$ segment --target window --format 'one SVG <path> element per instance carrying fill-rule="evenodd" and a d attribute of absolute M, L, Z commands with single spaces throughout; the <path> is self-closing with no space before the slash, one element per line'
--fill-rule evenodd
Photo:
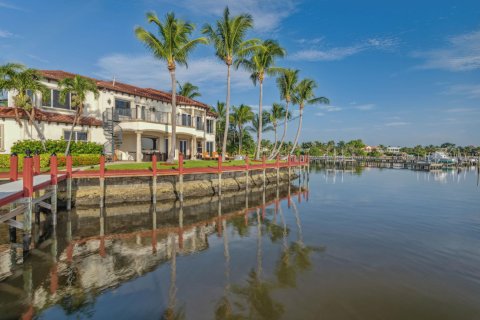
<path fill-rule="evenodd" d="M 202 154 L 202 143 L 201 141 L 197 141 L 197 154 Z"/>
<path fill-rule="evenodd" d="M 88 133 L 83 131 L 73 131 L 73 136 L 72 141 L 82 141 L 86 142 L 88 139 Z M 64 139 L 67 140 L 70 138 L 70 135 L 72 131 L 68 130 L 65 130 L 64 133 Z"/>
<path fill-rule="evenodd" d="M 115 109 L 118 113 L 118 115 L 127 116 L 131 117 L 131 114 L 130 101 L 115 99 Z M 144 110 L 143 107 L 142 110 Z"/>
<path fill-rule="evenodd" d="M 184 155 L 188 154 L 187 153 L 187 140 L 180 140 L 180 150 L 178 151 Z"/>
<path fill-rule="evenodd" d="M 209 154 L 210 154 L 214 151 L 213 148 L 213 143 L 212 141 L 208 141 L 207 143 L 206 141 L 206 149 Z"/>
<path fill-rule="evenodd" d="M 8 91 L 6 90 L 0 90 L 0 106 L 7 106 L 8 102 Z"/>
<path fill-rule="evenodd" d="M 212 119 L 208 119 L 206 120 L 207 128 L 207 133 L 213 133 L 213 121 Z"/>
<path fill-rule="evenodd" d="M 2 124 L 0 124 L 0 150 L 4 151 L 4 125 Z"/>
<path fill-rule="evenodd" d="M 52 99 L 52 104 L 53 108 L 56 108 L 69 110 L 71 109 L 70 104 L 70 94 L 68 93 L 65 98 L 65 100 L 62 104 L 60 97 L 60 91 L 56 90 L 52 90 L 52 95 L 51 93 Z"/>
<path fill-rule="evenodd" d="M 33 106 L 36 106 L 36 97 L 35 93 L 31 90 L 28 90 L 26 91 L 28 98 L 29 96 L 30 102 Z"/>
<path fill-rule="evenodd" d="M 47 107 L 51 107 L 52 105 L 51 94 L 51 90 L 48 90 L 43 93 L 42 94 L 42 106 Z"/>
<path fill-rule="evenodd" d="M 192 119 L 191 115 L 187 114 L 182 114 L 181 117 L 181 125 L 184 126 L 192 126 Z"/>

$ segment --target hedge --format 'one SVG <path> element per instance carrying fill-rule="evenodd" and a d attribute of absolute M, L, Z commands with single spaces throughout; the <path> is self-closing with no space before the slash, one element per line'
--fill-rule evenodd
<path fill-rule="evenodd" d="M 100 154 L 83 154 L 79 155 L 72 155 L 72 166 L 85 166 L 96 165 L 100 163 Z M 6 154 L 0 154 L 0 169 L 10 169 L 10 155 Z M 40 154 L 40 165 L 43 169 L 49 167 L 50 161 L 50 154 Z M 58 167 L 66 167 L 66 156 L 63 154 L 59 154 L 57 157 Z M 23 168 L 23 161 L 24 155 L 20 154 L 18 157 L 19 170 Z"/>
<path fill-rule="evenodd" d="M 67 145 L 67 141 L 63 139 L 59 140 L 46 140 L 46 153 L 44 150 L 41 141 L 37 140 L 20 140 L 14 143 L 10 151 L 19 154 L 24 154 L 27 149 L 31 150 L 33 152 L 37 150 L 42 153 L 53 154 L 51 153 L 61 154 L 65 152 Z M 72 141 L 70 149 L 70 153 L 73 155 L 88 154 L 100 154 L 103 150 L 103 145 L 92 142 L 78 142 Z"/>

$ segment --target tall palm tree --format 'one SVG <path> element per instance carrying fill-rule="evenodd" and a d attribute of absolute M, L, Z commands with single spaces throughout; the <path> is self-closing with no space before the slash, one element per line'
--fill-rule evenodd
<path fill-rule="evenodd" d="M 215 112 L 216 112 L 218 117 L 216 123 L 216 131 L 215 139 L 217 148 L 218 150 L 218 146 L 222 144 L 225 125 L 226 111 L 224 102 L 217 101 L 217 105 L 213 108 Z"/>
<path fill-rule="evenodd" d="M 270 122 L 272 123 L 274 134 L 274 145 L 272 151 L 272 152 L 276 149 L 278 142 L 277 131 L 278 125 L 280 120 L 285 118 L 286 112 L 284 105 L 283 105 L 279 103 L 273 103 L 271 112 L 270 113 Z M 291 116 L 290 112 L 288 112 L 287 116 L 287 120 L 291 118 Z"/>
<path fill-rule="evenodd" d="M 95 82 L 93 80 L 79 76 L 80 75 L 76 75 L 72 78 L 66 78 L 59 81 L 60 95 L 60 100 L 64 103 L 70 93 L 71 97 L 71 106 L 76 110 L 70 133 L 65 153 L 67 156 L 69 153 L 72 139 L 75 126 L 76 126 L 78 121 L 83 114 L 84 108 L 84 104 L 88 93 L 93 93 L 94 97 L 98 99 L 99 92 Z"/>
<path fill-rule="evenodd" d="M 279 72 L 280 69 L 274 66 L 276 58 L 284 57 L 286 53 L 284 49 L 279 45 L 277 41 L 271 40 L 265 40 L 256 47 L 249 59 L 245 58 L 239 59 L 235 62 L 236 67 L 243 66 L 248 71 L 252 73 L 250 77 L 254 85 L 259 84 L 259 108 L 258 113 L 260 116 L 259 124 L 262 125 L 262 121 L 261 119 L 263 112 L 262 108 L 263 96 L 263 83 L 266 75 L 273 75 Z M 257 133 L 257 147 L 256 151 L 257 161 L 260 154 L 260 150 L 262 137 L 262 130 L 261 126 Z"/>
<path fill-rule="evenodd" d="M 262 130 L 262 133 L 273 131 L 273 127 L 270 123 L 270 114 L 266 111 L 265 110 L 260 118 L 258 114 L 255 114 L 252 120 L 251 121 L 251 126 L 246 127 L 247 131 L 248 131 L 258 135 L 258 131 Z M 258 158 L 260 155 L 255 154 L 255 158 Z M 260 125 L 260 121 L 262 122 Z M 257 150 L 255 150 L 256 154 Z"/>
<path fill-rule="evenodd" d="M 176 18 L 174 13 L 168 13 L 165 18 L 164 22 L 160 21 L 155 12 L 150 12 L 146 14 L 147 22 L 155 24 L 158 28 L 159 37 L 141 27 L 136 27 L 135 30 L 136 37 L 153 53 L 154 57 L 167 63 L 167 67 L 171 77 L 171 89 L 172 93 L 171 98 L 172 109 L 171 118 L 172 133 L 171 138 L 171 148 L 167 162 L 173 162 L 175 157 L 176 141 L 176 77 L 175 73 L 177 64 L 187 66 L 188 56 L 199 43 L 207 44 L 208 40 L 202 37 L 190 40 L 190 36 L 194 30 L 194 25 L 190 23 Z"/>
<path fill-rule="evenodd" d="M 216 52 L 216 56 L 226 64 L 227 68 L 227 83 L 226 106 L 226 118 L 223 138 L 222 151 L 222 159 L 225 159 L 227 140 L 229 125 L 230 91 L 230 70 L 236 56 L 242 56 L 253 50 L 258 41 L 253 39 L 245 41 L 246 34 L 249 29 L 253 28 L 253 19 L 251 15 L 247 14 L 242 14 L 237 16 L 231 17 L 228 7 L 225 7 L 222 18 L 216 21 L 215 27 L 207 23 L 203 28 L 202 33 L 206 34 L 212 43 Z"/>
<path fill-rule="evenodd" d="M 241 154 L 242 150 L 242 144 L 244 125 L 248 122 L 254 119 L 254 115 L 251 108 L 251 107 L 247 105 L 242 104 L 237 108 L 238 107 L 233 107 L 232 119 L 233 121 L 232 122 L 237 126 L 239 133 L 239 146 L 238 153 Z"/>
<path fill-rule="evenodd" d="M 179 87 L 179 91 L 178 94 L 185 97 L 192 99 L 197 98 L 195 97 L 200 97 L 201 95 L 199 91 L 199 87 L 189 82 L 186 82 L 182 85 L 177 81 Z"/>
<path fill-rule="evenodd" d="M 287 117 L 288 113 L 288 108 L 294 94 L 296 85 L 297 85 L 298 77 L 299 70 L 289 69 L 282 70 L 280 75 L 277 79 L 277 87 L 279 88 L 280 94 L 281 99 L 286 101 L 285 107 L 284 128 L 282 138 L 277 150 L 274 150 L 269 158 L 273 158 L 281 151 L 286 136 L 288 119 Z"/>
<path fill-rule="evenodd" d="M 40 82 L 42 78 L 38 71 L 30 68 L 26 69 L 23 65 L 17 64 L 6 64 L 0 68 L 0 90 L 9 90 L 14 91 L 14 98 L 13 96 L 15 117 L 20 126 L 22 126 L 18 109 L 22 109 L 27 115 L 29 119 L 29 124 L 34 126 L 41 141 L 44 150 L 46 150 L 45 143 L 45 136 L 35 120 L 35 107 L 34 102 L 29 94 L 33 95 L 39 92 L 45 93 L 47 90 L 46 86 Z"/>
<path fill-rule="evenodd" d="M 311 79 L 302 79 L 299 83 L 295 88 L 295 92 L 292 98 L 293 103 L 297 104 L 299 107 L 299 123 L 295 139 L 290 154 L 292 154 L 297 145 L 301 130 L 302 127 L 303 111 L 306 104 L 318 104 L 320 103 L 325 104 L 329 104 L 329 99 L 325 97 L 316 97 L 314 91 L 317 87 L 315 80 Z"/>

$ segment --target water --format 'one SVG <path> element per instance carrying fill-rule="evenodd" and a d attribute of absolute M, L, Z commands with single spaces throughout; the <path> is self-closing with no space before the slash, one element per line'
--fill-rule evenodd
<path fill-rule="evenodd" d="M 269 189 L 264 193 L 225 195 L 221 202 L 216 198 L 187 201 L 183 207 L 170 203 L 132 205 L 105 209 L 79 209 L 70 213 L 61 213 L 55 230 L 46 219 L 37 227 L 38 247 L 24 264 L 12 266 L 12 253 L 7 244 L 0 247 L 0 319 L 31 317 L 42 319 L 85 318 L 102 319 L 411 319 L 480 319 L 480 192 L 475 171 L 429 173 L 395 169 L 313 170 L 308 180 L 299 183 L 310 191 L 298 190 L 298 179 L 291 188 Z M 0 235 L 7 234 L 3 226 Z"/>

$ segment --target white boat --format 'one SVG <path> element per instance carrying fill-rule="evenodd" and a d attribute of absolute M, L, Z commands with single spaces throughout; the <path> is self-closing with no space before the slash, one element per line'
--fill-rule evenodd
<path fill-rule="evenodd" d="M 430 162 L 437 163 L 443 163 L 450 164 L 457 163 L 457 159 L 455 158 L 449 157 L 445 152 L 437 151 L 429 155 L 428 159 Z"/>

